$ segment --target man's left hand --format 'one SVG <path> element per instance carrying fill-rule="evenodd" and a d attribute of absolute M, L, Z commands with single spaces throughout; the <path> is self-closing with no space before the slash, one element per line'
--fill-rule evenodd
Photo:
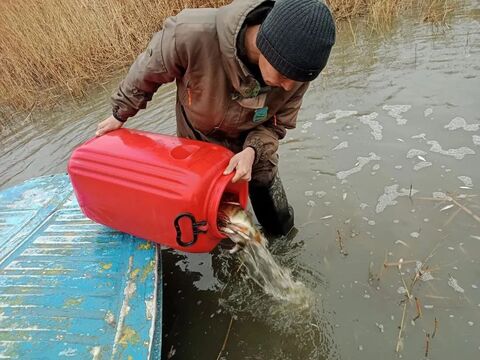
<path fill-rule="evenodd" d="M 236 172 L 232 180 L 233 184 L 240 180 L 244 180 L 249 181 L 251 180 L 252 167 L 255 159 L 255 150 L 251 147 L 247 147 L 242 151 L 233 156 L 223 174 L 226 175 L 230 174 L 234 169 Z"/>

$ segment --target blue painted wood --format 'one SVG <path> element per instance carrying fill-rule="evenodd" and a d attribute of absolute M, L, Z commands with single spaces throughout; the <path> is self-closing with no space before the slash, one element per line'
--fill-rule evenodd
<path fill-rule="evenodd" d="M 152 244 L 94 223 L 83 216 L 73 193 L 68 175 L 62 174 L 33 179 L 22 184 L 0 192 L 0 358 L 23 359 L 53 359 L 62 358 L 85 359 L 144 359 L 159 358 L 161 343 L 161 270 L 160 249 Z"/>

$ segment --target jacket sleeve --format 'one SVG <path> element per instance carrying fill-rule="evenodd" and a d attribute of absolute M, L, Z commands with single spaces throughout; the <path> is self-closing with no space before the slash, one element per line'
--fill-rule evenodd
<path fill-rule="evenodd" d="M 175 28 L 176 20 L 174 16 L 166 19 L 162 31 L 155 33 L 145 51 L 140 54 L 130 68 L 128 73 L 112 96 L 112 108 L 114 117 L 118 120 L 124 122 L 130 117 L 134 116 L 140 109 L 144 109 L 160 85 L 171 82 L 177 77 L 181 77 L 184 72 L 183 60 L 178 56 L 175 41 Z"/>
<path fill-rule="evenodd" d="M 302 103 L 303 97 L 309 85 L 308 82 L 301 85 L 298 89 L 285 104 L 275 115 L 271 120 L 258 126 L 250 131 L 247 135 L 244 143 L 243 148 L 252 147 L 255 151 L 255 160 L 254 165 L 261 161 L 265 161 L 271 158 L 278 149 L 279 141 L 285 137 L 287 129 L 292 129 L 296 127 L 296 119 Z"/>

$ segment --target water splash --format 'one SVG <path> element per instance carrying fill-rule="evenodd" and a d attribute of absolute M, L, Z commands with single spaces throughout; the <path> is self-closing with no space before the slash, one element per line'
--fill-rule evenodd
<path fill-rule="evenodd" d="M 297 305 L 301 308 L 305 307 L 307 308 L 312 304 L 313 296 L 311 292 L 306 288 L 304 284 L 293 279 L 290 270 L 279 265 L 265 245 L 254 241 L 249 241 L 239 255 L 247 271 L 249 278 L 275 299 L 285 301 L 292 304 Z"/>
<path fill-rule="evenodd" d="M 275 299 L 284 301 L 298 305 L 302 307 L 308 307 L 310 303 L 312 296 L 311 292 L 307 289 L 303 283 L 294 280 L 289 269 L 281 266 L 277 263 L 267 247 L 268 243 L 265 237 L 257 228 L 253 222 L 252 216 L 238 205 L 233 203 L 225 203 L 220 206 L 218 223 L 220 231 L 226 234 L 236 245 L 231 253 L 236 252 L 241 249 L 239 256 L 246 271 L 249 278 L 255 282 L 265 293 L 270 295 Z"/>

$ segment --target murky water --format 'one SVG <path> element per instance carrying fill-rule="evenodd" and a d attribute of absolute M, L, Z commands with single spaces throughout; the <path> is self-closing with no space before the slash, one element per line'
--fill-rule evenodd
<path fill-rule="evenodd" d="M 458 11 L 447 27 L 434 27 L 405 20 L 389 34 L 379 37 L 367 31 L 356 33 L 355 41 L 345 34 L 339 38 L 326 75 L 313 83 L 305 98 L 296 129 L 289 132 L 281 147 L 281 173 L 291 204 L 295 207 L 298 233 L 291 237 L 274 242 L 271 250 L 279 263 L 291 269 L 294 277 L 305 284 L 318 300 L 312 312 L 296 313 L 267 296 L 238 271 L 238 259 L 220 248 L 213 254 L 184 254 L 165 249 L 163 253 L 165 277 L 165 355 L 170 353 L 172 359 L 216 359 L 224 345 L 220 359 L 395 359 L 424 359 L 428 340 L 428 359 L 477 359 L 480 355 L 480 222 L 480 125 L 480 14 L 478 1 L 470 1 L 467 9 Z M 99 91 L 84 105 L 45 115 L 33 114 L 27 119 L 2 130 L 0 137 L 0 188 L 34 176 L 63 171 L 71 149 L 94 134 L 95 124 L 109 114 L 107 91 Z M 162 87 L 147 111 L 128 123 L 129 127 L 174 134 L 173 86 Z M 403 347 L 399 354 L 394 353 L 400 336 Z M 405 302 L 407 290 L 412 298 Z M 403 327 L 399 337 L 404 309 Z"/>

